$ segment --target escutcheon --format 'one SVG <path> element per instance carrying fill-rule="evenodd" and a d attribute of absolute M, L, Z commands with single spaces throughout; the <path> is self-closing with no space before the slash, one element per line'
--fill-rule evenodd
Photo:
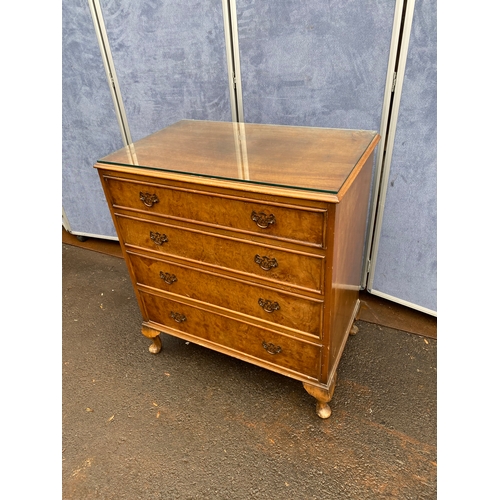
<path fill-rule="evenodd" d="M 168 242 L 168 237 L 164 234 L 158 233 L 160 232 L 155 232 L 151 231 L 150 233 L 150 237 L 153 242 L 157 245 L 161 246 L 164 243 Z"/>
<path fill-rule="evenodd" d="M 171 311 L 170 316 L 175 321 L 178 323 L 181 323 L 186 321 L 188 319 L 182 314 L 177 312 Z"/>
<path fill-rule="evenodd" d="M 156 194 L 152 194 L 145 192 L 146 193 L 140 192 L 139 195 L 140 199 L 144 204 L 145 206 L 149 207 L 153 207 L 154 204 L 159 202 L 159 200 Z"/>
<path fill-rule="evenodd" d="M 257 254 L 254 259 L 254 260 L 263 270 L 268 271 L 278 266 L 278 261 L 274 258 L 270 258 L 266 256 L 261 256 Z"/>
<path fill-rule="evenodd" d="M 278 354 L 282 352 L 282 348 L 271 343 L 266 343 L 265 340 L 262 344 L 263 348 L 270 354 L 274 355 Z"/>
<path fill-rule="evenodd" d="M 177 281 L 177 277 L 173 274 L 167 273 L 162 272 L 164 271 L 160 271 L 159 276 L 160 274 L 160 278 L 167 284 L 170 285 L 176 282 Z"/>
<path fill-rule="evenodd" d="M 252 211 L 251 218 L 257 225 L 257 226 L 261 228 L 266 229 L 270 226 L 276 223 L 276 219 L 274 215 L 275 214 L 269 214 L 269 215 L 263 212 L 258 212 Z"/>
<path fill-rule="evenodd" d="M 263 308 L 265 312 L 271 313 L 280 309 L 279 303 L 278 302 L 274 302 L 260 298 L 259 298 L 258 302 L 259 306 Z"/>

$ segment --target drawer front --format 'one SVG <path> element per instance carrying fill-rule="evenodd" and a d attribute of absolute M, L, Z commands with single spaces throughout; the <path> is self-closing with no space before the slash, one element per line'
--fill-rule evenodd
<path fill-rule="evenodd" d="M 137 283 L 211 304 L 313 335 L 319 338 L 321 333 L 323 305 L 322 301 L 315 301 L 282 292 L 278 290 L 247 283 L 215 274 L 194 269 L 174 263 L 150 258 L 134 254 L 129 254 Z"/>
<path fill-rule="evenodd" d="M 260 234 L 273 238 L 279 238 L 315 246 L 324 246 L 325 211 L 311 208 L 267 203 L 263 200 L 248 201 L 237 197 L 164 186 L 153 184 L 135 182 L 128 180 L 105 177 L 113 205 L 118 208 L 123 207 L 143 212 L 185 220 L 204 223 L 241 231 Z"/>
<path fill-rule="evenodd" d="M 230 318 L 146 293 L 140 293 L 150 321 L 166 326 L 172 335 L 176 331 L 188 334 L 209 342 L 211 348 L 223 347 L 293 371 L 317 379 L 319 374 L 320 352 L 320 346 L 294 339 L 269 330 L 262 329 Z"/>
<path fill-rule="evenodd" d="M 137 219 L 117 214 L 118 228 L 121 237 L 126 244 L 203 263 L 225 270 L 232 270 L 276 282 L 276 281 L 313 291 L 321 291 L 324 262 L 323 256 L 305 254 L 267 247 L 240 240 L 189 229 Z"/>

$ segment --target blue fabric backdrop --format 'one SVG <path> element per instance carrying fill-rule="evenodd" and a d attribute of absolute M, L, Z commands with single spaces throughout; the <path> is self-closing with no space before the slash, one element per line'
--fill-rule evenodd
<path fill-rule="evenodd" d="M 73 231 L 112 237 L 117 237 L 97 172 L 92 166 L 97 160 L 110 152 L 123 146 L 111 96 L 103 68 L 103 64 L 87 0 L 63 0 L 62 9 L 62 203 Z"/>
<path fill-rule="evenodd" d="M 249 122 L 379 130 L 380 125 L 395 6 L 395 1 L 379 0 L 359 0 L 355 1 L 337 0 L 236 0 L 237 9 L 245 122 Z"/>
<path fill-rule="evenodd" d="M 379 246 L 372 289 L 382 292 L 433 311 L 437 311 L 437 27 L 436 0 L 421 0 L 416 3 L 412 27 L 396 132 Z"/>
<path fill-rule="evenodd" d="M 146 2 L 134 0 L 101 0 L 102 11 L 132 137 L 133 142 L 182 119 L 198 119 L 222 121 L 231 121 L 231 111 L 230 106 L 222 7 L 221 0 L 150 0 Z"/>

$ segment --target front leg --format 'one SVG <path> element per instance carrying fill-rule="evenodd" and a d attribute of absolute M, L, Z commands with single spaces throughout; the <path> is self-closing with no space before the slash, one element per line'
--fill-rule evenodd
<path fill-rule="evenodd" d="M 152 343 L 149 347 L 149 351 L 154 354 L 160 353 L 162 347 L 160 335 L 160 331 L 151 328 L 147 326 L 143 325 L 142 328 L 142 334 L 148 338 L 152 339 Z"/>
<path fill-rule="evenodd" d="M 325 419 L 331 417 L 331 409 L 328 404 L 331 400 L 333 396 L 334 391 L 337 378 L 337 373 L 336 371 L 329 387 L 327 388 L 323 388 L 311 385 L 305 382 L 303 382 L 304 389 L 312 396 L 317 400 L 316 408 L 316 412 L 319 417 Z"/>

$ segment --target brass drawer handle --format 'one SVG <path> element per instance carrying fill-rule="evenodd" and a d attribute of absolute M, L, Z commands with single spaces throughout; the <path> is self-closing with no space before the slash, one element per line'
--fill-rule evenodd
<path fill-rule="evenodd" d="M 150 237 L 153 242 L 157 245 L 161 245 L 160 246 L 164 243 L 168 242 L 168 237 L 164 234 L 159 234 L 161 233 L 151 231 L 150 233 Z"/>
<path fill-rule="evenodd" d="M 269 353 L 273 355 L 275 355 L 281 353 L 282 349 L 280 346 L 275 346 L 274 344 L 270 343 L 269 344 L 264 341 L 262 344 L 263 348 Z"/>
<path fill-rule="evenodd" d="M 176 275 L 168 273 L 164 273 L 163 271 L 159 271 L 161 272 L 159 273 L 160 277 L 166 284 L 170 285 L 177 281 Z"/>
<path fill-rule="evenodd" d="M 175 321 L 178 323 L 181 323 L 186 321 L 187 319 L 183 314 L 171 311 L 170 316 Z"/>
<path fill-rule="evenodd" d="M 146 193 L 140 192 L 139 195 L 140 199 L 144 204 L 145 206 L 149 207 L 153 207 L 154 204 L 159 202 L 159 200 L 156 194 L 152 194 L 145 192 Z"/>
<path fill-rule="evenodd" d="M 257 226 L 264 229 L 268 228 L 269 226 L 275 224 L 276 220 L 274 214 L 270 214 L 268 215 L 263 212 L 258 213 L 254 211 L 252 211 L 251 218 L 255 223 L 256 221 Z"/>
<path fill-rule="evenodd" d="M 258 303 L 266 312 L 271 313 L 280 309 L 279 303 L 277 302 L 273 302 L 259 298 Z"/>
<path fill-rule="evenodd" d="M 255 262 L 260 265 L 260 266 L 263 270 L 268 271 L 278 266 L 278 261 L 274 258 L 270 258 L 266 256 L 262 256 L 262 257 L 257 254 L 254 259 Z"/>

